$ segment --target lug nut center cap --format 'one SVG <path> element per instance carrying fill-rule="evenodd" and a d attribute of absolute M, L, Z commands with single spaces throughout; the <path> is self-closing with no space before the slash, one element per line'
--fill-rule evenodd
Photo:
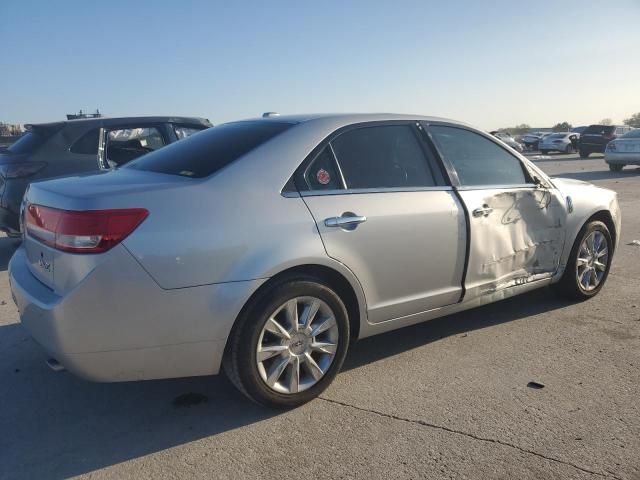
<path fill-rule="evenodd" d="M 309 338 L 305 334 L 301 333 L 297 333 L 291 337 L 289 344 L 289 349 L 292 354 L 299 355 L 303 354 L 307 350 L 309 343 Z"/>

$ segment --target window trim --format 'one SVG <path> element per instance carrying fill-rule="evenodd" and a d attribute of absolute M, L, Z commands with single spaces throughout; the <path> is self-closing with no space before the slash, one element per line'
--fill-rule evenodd
<path fill-rule="evenodd" d="M 514 154 L 493 138 L 490 134 L 462 125 L 440 121 L 422 121 L 423 126 L 435 148 L 450 177 L 451 184 L 458 190 L 483 190 L 494 189 L 531 188 L 535 189 L 539 187 L 534 180 L 531 171 L 523 160 Z M 486 139 L 504 151 L 519 163 L 526 179 L 529 183 L 519 184 L 504 184 L 482 185 L 462 185 L 459 179 L 457 171 L 453 163 L 443 153 L 433 138 L 430 126 L 441 126 L 453 128 L 470 132 L 480 136 Z"/>
<path fill-rule="evenodd" d="M 281 192 L 282 195 L 296 193 L 303 197 L 329 195 L 376 193 L 408 192 L 417 191 L 443 191 L 452 189 L 452 185 L 441 162 L 441 158 L 425 136 L 421 135 L 420 120 L 379 120 L 377 121 L 359 122 L 346 125 L 337 129 L 322 140 L 300 164 L 286 183 Z M 343 172 L 331 143 L 342 134 L 358 129 L 385 126 L 396 126 L 405 125 L 411 129 L 421 150 L 423 158 L 435 181 L 443 181 L 442 185 L 414 187 L 394 187 L 355 189 L 348 188 Z M 313 162 L 324 150 L 328 145 L 336 168 L 339 173 L 344 189 L 324 190 L 310 190 L 304 179 L 307 172 Z M 287 186 L 295 186 L 295 191 L 290 190 Z M 436 175 L 435 169 L 438 169 L 439 175 Z"/>

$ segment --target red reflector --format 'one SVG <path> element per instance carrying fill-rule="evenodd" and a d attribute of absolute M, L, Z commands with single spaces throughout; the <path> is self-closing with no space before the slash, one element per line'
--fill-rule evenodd
<path fill-rule="evenodd" d="M 28 234 L 42 242 L 59 250 L 77 253 L 99 253 L 107 251 L 119 243 L 137 228 L 140 223 L 148 216 L 149 212 L 144 208 L 83 211 L 67 211 L 39 205 L 29 204 L 26 211 L 25 225 Z"/>

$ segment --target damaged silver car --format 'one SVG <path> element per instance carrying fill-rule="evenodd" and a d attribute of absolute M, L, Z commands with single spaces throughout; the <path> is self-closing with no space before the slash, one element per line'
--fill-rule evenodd
<path fill-rule="evenodd" d="M 10 281 L 23 324 L 50 357 L 50 364 L 94 381 L 120 381 L 217 374 L 222 368 L 241 391 L 260 404 L 278 407 L 297 406 L 319 395 L 337 375 L 352 341 L 502 299 L 548 285 L 579 301 L 595 296 L 604 286 L 619 236 L 621 217 L 615 192 L 581 182 L 549 178 L 524 157 L 495 138 L 469 126 L 444 119 L 386 114 L 364 115 L 275 116 L 220 125 L 149 154 L 111 173 L 33 183 L 26 195 L 22 211 L 24 241 L 10 262 Z"/>

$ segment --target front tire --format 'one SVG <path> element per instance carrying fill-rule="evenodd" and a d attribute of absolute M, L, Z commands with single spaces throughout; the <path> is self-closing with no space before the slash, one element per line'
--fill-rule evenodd
<path fill-rule="evenodd" d="M 317 278 L 304 275 L 296 275 L 282 280 L 263 291 L 243 309 L 231 334 L 223 363 L 225 372 L 234 385 L 251 400 L 270 408 L 292 408 L 308 402 L 325 390 L 335 377 L 343 364 L 349 344 L 349 320 L 346 308 L 340 297 Z"/>
<path fill-rule="evenodd" d="M 580 150 L 579 153 L 580 158 L 585 159 L 589 157 L 590 153 L 590 152 L 584 150 Z"/>
<path fill-rule="evenodd" d="M 612 163 L 608 164 L 610 171 L 615 172 L 619 172 L 623 170 L 624 165 L 620 164 L 610 164 Z"/>
<path fill-rule="evenodd" d="M 613 241 L 608 227 L 602 221 L 593 221 L 584 225 L 577 237 L 574 244 L 562 278 L 556 286 L 559 292 L 570 299 L 582 301 L 591 298 L 599 293 L 607 279 L 613 254 Z"/>

